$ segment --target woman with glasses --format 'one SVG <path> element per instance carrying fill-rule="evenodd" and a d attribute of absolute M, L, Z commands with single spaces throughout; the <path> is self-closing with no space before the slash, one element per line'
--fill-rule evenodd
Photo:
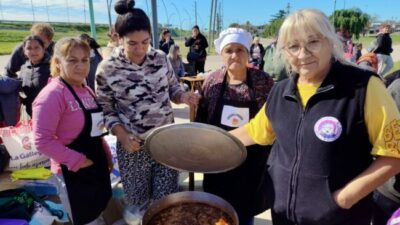
<path fill-rule="evenodd" d="M 344 59 L 342 46 L 327 17 L 319 10 L 305 9 L 293 13 L 287 17 L 281 26 L 277 46 L 278 53 L 282 54 L 291 77 L 274 85 L 264 106 L 252 120 L 243 127 L 230 131 L 246 145 L 256 144 L 273 145 L 268 164 L 273 186 L 274 203 L 272 210 L 273 225 L 369 225 L 371 218 L 371 193 L 388 179 L 400 171 L 400 116 L 392 99 L 387 93 L 383 84 L 376 74 L 358 68 Z"/>

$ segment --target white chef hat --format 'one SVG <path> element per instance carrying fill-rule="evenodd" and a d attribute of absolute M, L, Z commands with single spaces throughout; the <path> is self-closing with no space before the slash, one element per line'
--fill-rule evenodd
<path fill-rule="evenodd" d="M 221 54 L 222 49 L 227 45 L 233 43 L 237 43 L 243 45 L 249 52 L 252 41 L 252 37 L 250 33 L 245 30 L 241 28 L 228 28 L 220 33 L 218 39 L 215 40 L 214 43 L 217 54 Z"/>

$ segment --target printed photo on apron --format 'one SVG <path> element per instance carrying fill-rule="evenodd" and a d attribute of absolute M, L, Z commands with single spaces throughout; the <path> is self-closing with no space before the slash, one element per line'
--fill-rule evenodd
<path fill-rule="evenodd" d="M 231 127 L 240 127 L 246 124 L 249 120 L 249 108 L 244 108 L 236 107 L 228 105 L 224 105 L 223 108 L 221 118 L 221 124 Z"/>
<path fill-rule="evenodd" d="M 106 133 L 106 131 L 104 121 L 104 117 L 103 112 L 95 112 L 91 113 L 92 126 L 91 129 L 91 137 L 96 137 L 101 136 Z"/>

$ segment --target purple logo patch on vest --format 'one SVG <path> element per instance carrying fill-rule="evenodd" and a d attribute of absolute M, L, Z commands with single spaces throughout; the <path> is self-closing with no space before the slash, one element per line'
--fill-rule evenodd
<path fill-rule="evenodd" d="M 317 137 L 321 140 L 327 142 L 332 142 L 339 138 L 341 134 L 342 130 L 342 126 L 338 119 L 334 117 L 328 117 L 323 117 L 318 120 L 314 126 L 314 131 Z"/>

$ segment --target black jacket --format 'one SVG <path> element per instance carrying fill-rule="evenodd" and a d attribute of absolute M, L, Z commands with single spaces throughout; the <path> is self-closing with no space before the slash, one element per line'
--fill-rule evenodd
<path fill-rule="evenodd" d="M 392 46 L 392 41 L 390 35 L 387 33 L 382 33 L 377 36 L 377 47 L 374 53 L 378 54 L 391 55 L 389 54 L 393 51 Z"/>
<path fill-rule="evenodd" d="M 14 49 L 8 62 L 6 66 L 5 67 L 5 74 L 3 74 L 9 77 L 16 78 L 17 78 L 17 72 L 20 71 L 22 65 L 27 61 L 27 57 L 25 55 L 23 51 L 23 45 L 21 44 Z M 46 52 L 50 57 L 53 55 L 53 51 L 55 43 L 56 42 L 51 42 L 47 49 L 46 48 Z"/>
<path fill-rule="evenodd" d="M 262 44 L 259 43 L 258 46 L 260 49 L 261 60 L 263 61 L 264 56 L 265 54 L 265 50 Z M 256 46 L 257 45 L 253 44 L 250 46 L 250 57 L 252 57 L 253 51 Z"/>
<path fill-rule="evenodd" d="M 50 76 L 50 56 L 47 54 L 45 54 L 44 58 L 39 64 L 33 65 L 30 61 L 26 61 L 26 63 L 21 67 L 20 76 L 22 80 L 22 89 L 27 97 L 23 101 L 24 105 L 25 103 L 27 113 L 32 117 L 32 104 L 34 100 L 39 93 L 46 85 Z"/>
<path fill-rule="evenodd" d="M 341 188 L 364 170 L 371 164 L 373 159 L 370 153 L 372 147 L 370 143 L 364 119 L 364 105 L 367 85 L 372 73 L 336 62 L 314 96 L 310 98 L 304 110 L 299 99 L 296 84 L 296 75 L 275 84 L 267 101 L 266 113 L 272 125 L 276 138 L 268 163 L 270 167 L 269 172 L 273 181 L 275 200 L 273 208 L 275 212 L 300 225 L 334 225 L 363 216 L 368 216 L 370 198 L 366 197 L 349 210 L 342 209 L 333 200 L 332 193 Z"/>
<path fill-rule="evenodd" d="M 169 52 L 170 46 L 175 44 L 173 39 L 171 37 L 170 40 L 167 42 L 163 40 L 160 40 L 159 43 L 159 49 L 166 53 L 167 55 Z"/>
<path fill-rule="evenodd" d="M 191 37 L 188 39 L 186 39 L 185 44 L 186 47 L 190 47 L 189 52 L 194 52 L 200 54 L 201 58 L 205 58 L 207 55 L 206 48 L 208 47 L 208 43 L 207 40 L 203 34 L 199 33 L 196 38 Z M 197 45 L 197 49 L 195 48 Z"/>

